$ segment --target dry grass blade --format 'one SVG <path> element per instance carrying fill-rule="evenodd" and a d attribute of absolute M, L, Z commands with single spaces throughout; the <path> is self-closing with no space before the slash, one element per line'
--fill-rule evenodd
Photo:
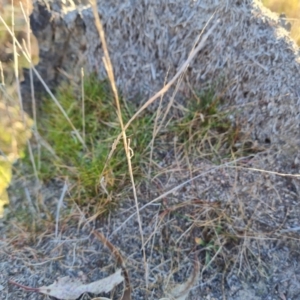
<path fill-rule="evenodd" d="M 105 35 L 101 21 L 99 15 L 96 2 L 97 1 L 93 0 L 91 3 L 95 20 L 95 24 L 99 34 L 103 48 L 104 52 L 104 56 L 103 60 L 113 92 L 115 99 L 117 107 L 117 112 L 122 132 L 123 141 L 127 159 L 130 178 L 131 180 L 133 191 L 136 208 L 139 227 L 141 237 L 144 265 L 145 269 L 146 283 L 147 286 L 147 261 L 145 248 L 144 243 L 142 224 L 139 213 L 139 208 L 133 174 L 131 162 L 131 159 L 133 155 L 129 143 L 129 139 L 127 142 L 126 129 L 128 129 L 124 127 L 118 94 L 116 85 L 114 77 L 113 69 L 106 44 Z"/>
<path fill-rule="evenodd" d="M 198 52 L 204 47 L 207 40 L 219 23 L 219 20 L 217 20 L 203 37 L 198 45 L 190 54 L 188 58 L 181 67 L 172 79 L 158 92 L 147 101 L 131 118 L 124 127 L 124 130 L 127 130 L 131 123 L 135 120 L 138 115 L 142 113 L 145 109 L 159 98 L 164 95 L 182 74 L 186 69 Z M 122 136 L 122 134 L 120 134 L 117 139 L 117 143 L 118 143 Z"/>
<path fill-rule="evenodd" d="M 181 69 L 179 70 L 182 70 L 174 92 L 169 102 L 163 117 L 160 125 L 158 129 L 157 130 L 159 131 L 161 127 L 164 123 L 167 116 L 174 102 L 175 96 L 178 91 L 180 85 L 183 79 L 184 72 L 185 72 L 188 66 L 188 64 L 186 64 L 183 70 Z M 205 37 L 203 42 L 203 39 L 202 41 L 203 45 L 196 51 L 195 50 L 196 46 L 203 35 L 203 34 L 207 28 L 213 18 L 215 14 L 215 12 L 209 19 L 202 30 L 194 44 L 190 54 L 188 60 L 189 61 L 191 55 L 193 55 L 200 51 L 204 44 L 205 40 Z M 199 43 L 198 48 L 200 45 Z"/>
<path fill-rule="evenodd" d="M 199 51 L 204 47 L 207 40 L 219 23 L 218 19 L 203 37 L 197 47 L 192 51 L 187 59 L 172 79 L 158 92 L 147 101 L 131 118 L 126 124 L 124 129 L 126 130 L 136 117 L 144 110 L 162 95 L 166 93 L 169 89 L 176 81 L 186 69 L 191 62 L 192 60 Z"/>
<path fill-rule="evenodd" d="M 281 173 L 279 172 L 274 171 L 270 171 L 262 169 L 247 167 L 235 166 L 232 168 L 239 169 L 250 170 L 252 171 L 264 173 L 276 175 L 284 177 L 296 177 L 296 178 L 300 177 L 300 174 Z"/>
<path fill-rule="evenodd" d="M 68 186 L 67 179 L 64 184 L 62 193 L 57 205 L 56 217 L 55 232 L 55 237 L 57 240 L 58 236 L 58 228 L 59 218 L 60 210 L 62 206 L 65 195 L 68 189 Z"/>

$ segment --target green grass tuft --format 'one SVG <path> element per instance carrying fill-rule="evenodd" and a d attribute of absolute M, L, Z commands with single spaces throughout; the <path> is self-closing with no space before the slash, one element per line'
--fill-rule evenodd
<path fill-rule="evenodd" d="M 62 84 L 57 92 L 56 97 L 71 121 L 73 126 L 63 117 L 59 109 L 51 99 L 46 99 L 38 126 L 39 133 L 54 150 L 55 155 L 51 154 L 46 148 L 42 148 L 41 155 L 35 156 L 39 174 L 39 178 L 45 181 L 59 178 L 63 180 L 68 177 L 72 187 L 71 196 L 79 206 L 88 205 L 94 211 L 105 213 L 115 207 L 117 195 L 125 196 L 125 191 L 129 191 L 131 186 L 126 155 L 121 142 L 117 145 L 113 155 L 109 157 L 115 140 L 121 131 L 116 108 L 108 80 L 100 81 L 94 76 L 86 78 L 84 85 L 84 116 L 80 89 L 70 84 Z M 160 148 L 162 152 L 170 150 L 162 147 L 169 139 L 176 142 L 177 151 L 185 151 L 187 155 L 202 158 L 208 159 L 217 164 L 225 157 L 232 157 L 232 153 L 236 153 L 241 150 L 235 149 L 235 145 L 239 138 L 239 129 L 234 126 L 229 118 L 229 112 L 220 110 L 221 97 L 217 96 L 213 87 L 194 94 L 194 98 L 187 101 L 188 107 L 182 110 L 178 118 L 170 121 L 164 133 L 159 133 L 156 137 L 154 148 Z M 149 112 L 144 112 L 135 119 L 127 130 L 127 136 L 134 153 L 131 161 L 135 183 L 142 182 L 146 177 L 146 171 L 149 165 L 149 147 L 152 137 L 155 115 Z M 122 117 L 125 125 L 138 108 L 121 98 L 121 105 Z M 85 141 L 85 147 L 78 139 L 73 129 L 75 127 Z"/>
<path fill-rule="evenodd" d="M 221 97 L 217 95 L 213 87 L 209 87 L 208 89 L 203 90 L 199 93 L 194 93 L 194 97 L 188 101 L 189 104 L 186 111 L 182 117 L 176 120 L 171 130 L 177 135 L 179 144 L 187 149 L 188 153 L 192 153 L 200 157 L 204 157 L 218 164 L 225 157 L 232 157 L 232 154 L 236 152 L 235 145 L 240 136 L 240 130 L 231 121 L 229 117 L 230 111 L 220 109 L 221 105 Z"/>
<path fill-rule="evenodd" d="M 41 151 L 39 175 L 42 180 L 50 180 L 57 177 L 62 178 L 68 177 L 73 184 L 72 195 L 78 204 L 82 205 L 89 202 L 105 203 L 108 210 L 115 204 L 110 203 L 108 195 L 100 182 L 102 177 L 104 178 L 107 192 L 119 193 L 129 184 L 128 168 L 126 156 L 122 143 L 116 146 L 116 150 L 108 162 L 108 157 L 114 142 L 121 130 L 118 120 L 117 113 L 108 81 L 99 81 L 96 77 L 92 76 L 84 82 L 84 123 L 83 119 L 82 102 L 80 91 L 70 85 L 64 84 L 59 88 L 56 97 L 80 135 L 85 137 L 86 148 L 80 143 L 69 123 L 62 115 L 59 109 L 50 99 L 46 99 L 38 127 L 40 134 L 54 150 L 55 157 L 45 149 Z M 143 177 L 140 165 L 147 160 L 147 155 L 144 150 L 151 141 L 152 133 L 152 118 L 148 115 L 142 115 L 133 122 L 126 134 L 130 140 L 130 145 L 134 150 L 134 155 L 132 159 L 133 174 L 138 183 Z M 125 124 L 134 113 L 135 108 L 121 100 L 123 117 Z"/>

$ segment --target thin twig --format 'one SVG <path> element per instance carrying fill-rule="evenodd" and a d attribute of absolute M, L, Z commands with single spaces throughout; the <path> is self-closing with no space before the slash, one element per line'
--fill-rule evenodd
<path fill-rule="evenodd" d="M 120 252 L 102 233 L 92 229 L 92 233 L 109 249 L 116 259 L 116 260 L 118 264 L 122 269 L 124 274 L 125 282 L 125 290 L 124 290 L 122 298 L 119 300 L 131 300 L 131 289 L 130 278 L 128 272 L 126 268 L 125 262 Z"/>
<path fill-rule="evenodd" d="M 27 0 L 26 13 L 25 11 L 22 2 L 20 2 L 20 6 L 22 11 L 25 22 L 27 26 L 26 28 L 27 32 L 27 40 L 28 50 L 25 42 L 23 39 L 23 46 L 29 58 L 30 57 L 31 57 L 32 50 L 30 37 L 31 31 L 30 24 L 28 16 L 30 15 L 29 8 L 29 4 L 28 0 Z M 30 84 L 31 100 L 33 121 L 34 121 L 33 133 L 35 137 L 36 141 L 38 141 L 37 125 L 36 104 L 35 97 L 35 93 L 33 81 L 33 73 L 32 68 L 29 68 Z M 29 150 L 31 163 L 32 163 L 34 174 L 37 181 L 38 182 L 40 181 L 39 180 L 36 163 L 33 156 L 33 153 L 30 141 L 27 141 L 27 146 Z M 39 144 L 37 148 L 38 150 L 38 157 L 40 157 L 40 146 Z M 31 61 L 30 64 L 32 63 Z"/>
<path fill-rule="evenodd" d="M 26 286 L 23 285 L 16 282 L 12 280 L 8 280 L 8 283 L 15 285 L 25 290 L 26 291 L 28 291 L 39 292 L 39 288 L 34 288 Z"/>

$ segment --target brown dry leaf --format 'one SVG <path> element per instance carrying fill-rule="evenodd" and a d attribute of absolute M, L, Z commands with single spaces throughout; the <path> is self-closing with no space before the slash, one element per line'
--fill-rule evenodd
<path fill-rule="evenodd" d="M 80 297 L 84 293 L 93 293 L 91 294 L 107 293 L 111 291 L 114 287 L 122 282 L 124 278 L 121 274 L 121 268 L 113 274 L 103 279 L 87 284 L 83 284 L 80 280 L 71 278 L 67 276 L 59 279 L 51 285 L 47 286 L 43 286 L 39 288 L 32 288 L 22 285 L 11 280 L 9 282 L 22 288 L 28 291 L 32 291 L 39 292 L 43 294 L 55 297 L 58 299 L 70 300 L 74 300 Z"/>

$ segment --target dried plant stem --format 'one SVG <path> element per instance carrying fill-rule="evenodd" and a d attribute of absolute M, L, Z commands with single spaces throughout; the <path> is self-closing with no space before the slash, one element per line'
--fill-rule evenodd
<path fill-rule="evenodd" d="M 18 58 L 17 48 L 15 34 L 15 30 L 14 25 L 15 27 L 14 20 L 14 7 L 12 4 L 12 11 L 11 15 L 12 25 L 11 33 L 13 40 L 13 49 L 14 65 L 14 69 L 16 84 L 16 86 L 18 94 L 21 111 L 23 111 L 23 106 L 21 94 L 20 89 L 19 75 Z"/>
<path fill-rule="evenodd" d="M 104 54 L 103 60 L 105 68 L 106 69 L 111 86 L 115 99 L 117 108 L 117 112 L 122 132 L 120 136 L 123 136 L 124 149 L 126 153 L 128 164 L 129 173 L 132 185 L 135 203 L 137 214 L 137 216 L 141 238 L 143 257 L 145 270 L 146 284 L 148 279 L 147 272 L 148 268 L 147 265 L 147 261 L 144 242 L 143 232 L 141 218 L 140 220 L 139 207 L 133 174 L 132 167 L 131 163 L 132 151 L 127 140 L 126 129 L 129 127 L 125 128 L 123 122 L 122 115 L 119 98 L 115 81 L 114 77 L 113 68 L 107 47 L 104 30 L 99 16 L 97 5 L 95 0 L 90 0 L 91 3 L 95 20 L 95 25 L 99 34 L 103 48 Z"/>
<path fill-rule="evenodd" d="M 65 197 L 65 195 L 68 189 L 68 179 L 66 179 L 61 196 L 57 204 L 56 218 L 55 229 L 55 238 L 58 239 L 58 229 L 59 217 L 61 206 L 62 208 L 63 201 Z"/>
<path fill-rule="evenodd" d="M 82 135 L 84 142 L 85 140 L 85 101 L 84 84 L 84 71 L 82 67 L 81 69 L 81 86 L 82 100 L 81 98 L 82 102 Z"/>
<path fill-rule="evenodd" d="M 191 52 L 189 56 L 175 75 L 166 85 L 146 102 L 131 118 L 124 127 L 124 131 L 126 131 L 130 125 L 140 113 L 150 105 L 156 100 L 164 95 L 182 74 L 186 69 L 192 60 L 195 56 L 204 46 L 208 38 L 217 26 L 219 24 L 219 20 L 216 20 L 216 21 L 208 31 L 202 38 L 197 47 L 194 48 Z M 116 140 L 116 144 L 118 144 L 122 136 L 122 132 L 117 138 Z M 210 18 L 210 20 L 208 22 L 212 20 Z"/>
<path fill-rule="evenodd" d="M 124 128 L 126 130 L 129 126 L 140 113 L 150 105 L 157 99 L 162 95 L 166 93 L 169 89 L 176 81 L 186 69 L 192 60 L 195 56 L 204 46 L 206 41 L 218 24 L 220 22 L 216 21 L 208 31 L 203 37 L 197 47 L 192 51 L 187 59 L 175 75 L 169 82 L 169 83 L 165 85 L 162 89 L 153 96 L 135 113 L 127 123 Z"/>
<path fill-rule="evenodd" d="M 188 64 L 185 64 L 184 70 L 182 67 L 182 72 L 179 77 L 179 79 L 176 85 L 175 89 L 171 98 L 167 106 L 167 108 L 162 119 L 159 127 L 158 130 L 159 131 L 163 125 L 168 114 L 173 104 L 175 99 L 175 95 L 177 94 L 179 87 L 183 79 L 183 75 L 187 68 L 188 68 Z M 194 43 L 194 44 L 190 53 L 190 55 L 195 51 L 196 47 L 197 43 L 198 44 L 206 29 L 215 15 L 215 12 L 209 19 L 202 30 Z M 197 53 L 200 49 L 196 52 Z M 190 56 L 189 56 L 188 61 L 190 57 Z"/>
<path fill-rule="evenodd" d="M 32 51 L 30 36 L 31 31 L 30 24 L 28 17 L 30 14 L 28 7 L 29 7 L 28 0 L 27 1 L 27 10 L 25 13 L 22 2 L 20 2 L 20 5 L 23 15 L 25 21 L 27 26 L 26 28 L 27 32 L 27 41 L 28 49 L 26 49 L 26 45 L 24 42 L 23 45 L 27 53 L 28 57 L 30 57 L 30 54 Z M 37 119 L 36 112 L 36 108 L 35 93 L 33 83 L 33 73 L 32 68 L 29 69 L 30 81 L 31 96 L 32 106 L 32 110 L 33 118 L 35 126 L 36 126 Z"/>
<path fill-rule="evenodd" d="M 35 95 L 33 80 L 33 73 L 32 68 L 29 68 L 30 83 L 31 99 L 32 109 L 32 113 L 34 124 L 33 133 L 35 137 L 36 141 L 38 141 L 37 124 L 36 106 Z M 30 13 L 28 7 L 29 7 L 28 2 L 28 0 L 27 1 L 27 7 L 26 5 L 27 10 L 25 13 L 23 6 L 23 5 L 20 1 L 20 5 L 23 15 L 25 21 L 27 26 L 26 28 L 27 32 L 27 40 L 28 50 L 25 41 L 23 41 L 23 46 L 28 56 L 29 57 L 30 57 L 31 49 L 31 44 L 30 35 L 31 31 L 30 24 L 28 17 Z M 36 163 L 33 156 L 33 153 L 30 141 L 28 141 L 27 144 L 34 173 L 37 182 L 39 182 L 39 180 Z M 40 157 L 40 145 L 37 147 L 38 151 L 38 157 Z"/>
<path fill-rule="evenodd" d="M 252 171 L 259 172 L 263 173 L 276 175 L 284 177 L 292 177 L 299 178 L 300 176 L 300 174 L 281 173 L 279 172 L 274 171 L 270 171 L 262 169 L 247 167 L 238 166 L 234 166 L 233 168 L 237 169 L 246 170 Z M 233 166 L 229 166 L 231 167 Z"/>
<path fill-rule="evenodd" d="M 12 280 L 8 280 L 8 283 L 12 284 L 21 288 L 26 291 L 28 291 L 39 292 L 39 288 L 34 288 L 23 285 L 16 282 Z"/>

